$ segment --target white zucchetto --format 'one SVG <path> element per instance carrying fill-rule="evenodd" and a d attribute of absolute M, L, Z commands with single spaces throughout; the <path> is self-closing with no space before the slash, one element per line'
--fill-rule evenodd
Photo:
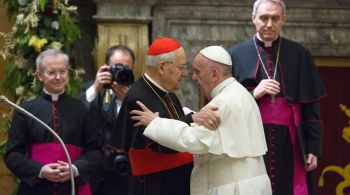
<path fill-rule="evenodd" d="M 232 62 L 231 57 L 227 51 L 221 46 L 210 46 L 201 50 L 200 53 L 207 58 L 213 61 L 221 63 L 227 65 L 232 66 Z"/>

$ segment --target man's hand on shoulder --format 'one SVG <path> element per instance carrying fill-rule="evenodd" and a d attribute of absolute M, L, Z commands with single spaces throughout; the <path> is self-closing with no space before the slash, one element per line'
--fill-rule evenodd
<path fill-rule="evenodd" d="M 218 110 L 218 107 L 212 107 L 208 106 L 203 108 L 198 112 L 193 114 L 192 117 L 193 120 L 196 124 L 204 126 L 209 129 L 212 130 L 216 130 L 219 126 L 221 121 L 219 116 L 214 112 Z"/>
<path fill-rule="evenodd" d="M 155 112 L 155 113 L 149 110 L 142 102 L 138 101 L 135 102 L 140 106 L 142 110 L 133 110 L 129 113 L 135 116 L 129 117 L 133 120 L 139 121 L 133 125 L 136 126 L 143 126 L 147 127 L 155 118 L 159 117 L 159 112 Z"/>

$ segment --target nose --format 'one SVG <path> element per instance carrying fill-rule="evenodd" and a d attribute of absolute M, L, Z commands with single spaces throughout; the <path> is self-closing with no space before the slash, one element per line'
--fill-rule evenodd
<path fill-rule="evenodd" d="M 61 75 L 59 72 L 56 72 L 55 77 L 55 79 L 61 79 L 62 76 Z"/>
<path fill-rule="evenodd" d="M 267 24 L 268 27 L 271 27 L 272 25 L 272 19 L 268 19 Z"/>

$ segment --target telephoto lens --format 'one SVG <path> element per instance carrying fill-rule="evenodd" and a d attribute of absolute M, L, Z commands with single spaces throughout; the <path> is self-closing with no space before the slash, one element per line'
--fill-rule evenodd
<path fill-rule="evenodd" d="M 112 80 L 112 81 L 116 81 L 118 83 L 122 85 L 127 86 L 131 85 L 134 81 L 134 78 L 132 70 L 131 70 L 126 66 L 122 64 L 115 64 L 111 66 Z"/>
<path fill-rule="evenodd" d="M 113 166 L 115 171 L 120 175 L 125 175 L 129 173 L 130 171 L 130 163 L 128 158 L 126 154 L 118 154 L 114 157 Z"/>
<path fill-rule="evenodd" d="M 124 175 L 128 174 L 131 170 L 129 159 L 127 154 L 122 153 L 112 150 L 108 148 L 104 147 L 103 150 L 103 155 L 104 155 L 106 160 L 103 161 L 103 166 L 105 170 L 114 172 L 120 175 Z"/>

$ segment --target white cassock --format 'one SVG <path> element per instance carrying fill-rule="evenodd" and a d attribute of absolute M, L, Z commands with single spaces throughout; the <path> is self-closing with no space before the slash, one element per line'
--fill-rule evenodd
<path fill-rule="evenodd" d="M 214 131 L 209 130 L 202 126 L 191 124 L 191 127 L 181 121 L 161 118 L 157 118 L 151 122 L 145 130 L 144 135 L 164 146 L 180 151 L 186 151 L 194 154 L 194 167 L 191 178 L 191 195 L 268 195 L 272 194 L 270 181 L 267 175 L 262 155 L 267 152 L 267 148 L 259 109 L 253 97 L 241 84 L 231 77 L 222 82 L 211 91 L 211 96 L 213 99 L 205 106 L 215 106 L 219 108 L 217 112 L 221 119 L 221 122 L 218 129 Z"/>

